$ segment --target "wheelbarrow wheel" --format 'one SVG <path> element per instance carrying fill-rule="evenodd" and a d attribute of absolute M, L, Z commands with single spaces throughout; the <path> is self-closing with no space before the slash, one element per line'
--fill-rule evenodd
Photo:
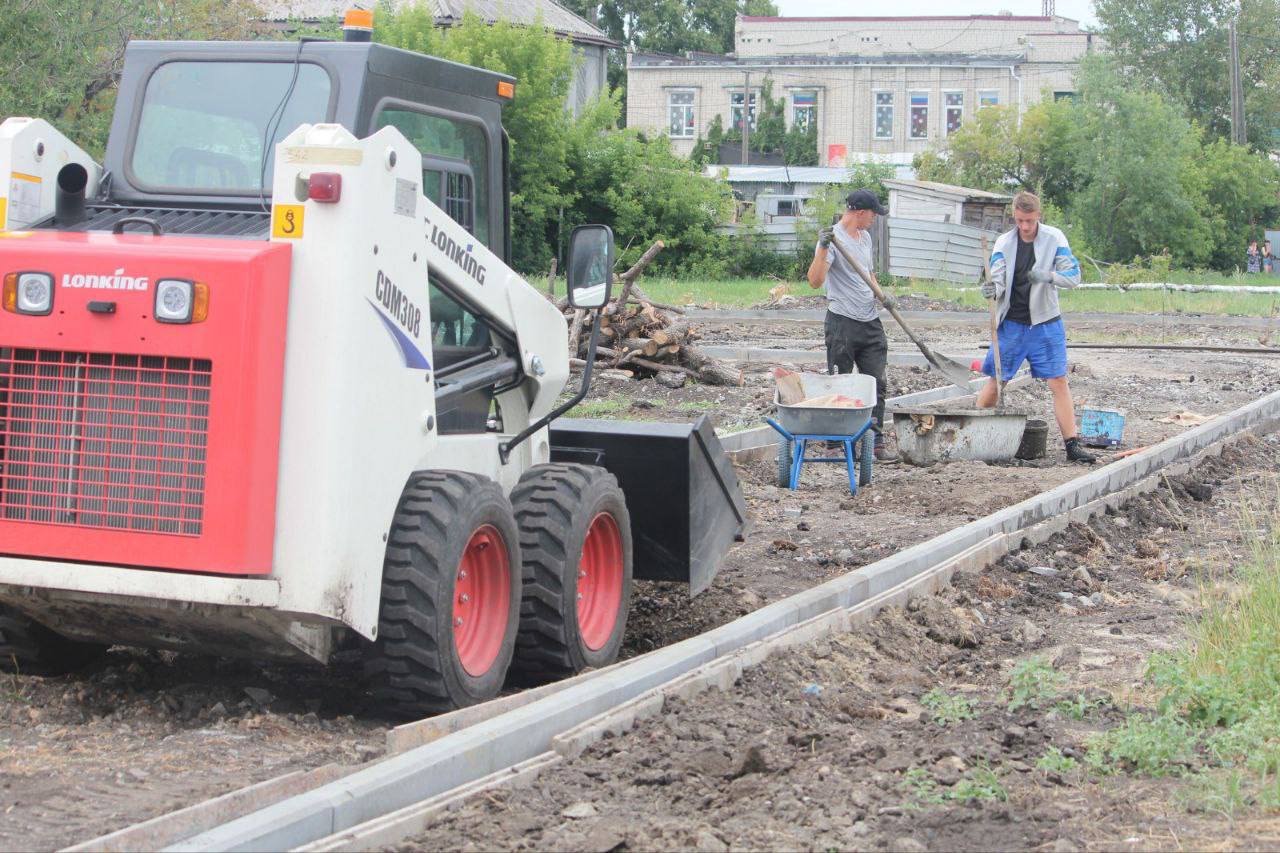
<path fill-rule="evenodd" d="M 777 454 L 777 485 L 781 488 L 789 488 L 792 462 L 793 442 L 786 439 L 780 439 Z"/>
<path fill-rule="evenodd" d="M 872 481 L 872 471 L 874 455 L 874 446 L 875 434 L 873 430 L 868 430 L 863 436 L 860 442 L 858 481 L 860 487 L 869 486 Z"/>

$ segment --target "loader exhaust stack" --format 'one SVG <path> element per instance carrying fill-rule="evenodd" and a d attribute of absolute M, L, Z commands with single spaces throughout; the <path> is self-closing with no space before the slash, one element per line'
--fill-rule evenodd
<path fill-rule="evenodd" d="M 63 167 L 58 173 L 56 181 L 55 210 L 55 220 L 58 227 L 69 227 L 77 225 L 86 219 L 86 189 L 88 181 L 88 171 L 81 165 L 74 162 Z"/>

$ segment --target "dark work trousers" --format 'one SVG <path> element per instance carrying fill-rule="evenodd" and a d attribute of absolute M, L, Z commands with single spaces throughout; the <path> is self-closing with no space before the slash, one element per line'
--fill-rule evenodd
<path fill-rule="evenodd" d="M 886 373 L 888 349 L 888 340 L 879 317 L 870 321 L 859 321 L 828 311 L 824 323 L 828 368 L 830 374 L 858 372 L 875 378 L 877 389 L 876 405 L 873 411 L 874 427 L 878 439 L 884 419 L 887 379 Z"/>

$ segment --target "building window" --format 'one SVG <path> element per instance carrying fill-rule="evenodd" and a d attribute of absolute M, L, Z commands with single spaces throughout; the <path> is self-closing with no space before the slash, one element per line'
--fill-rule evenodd
<path fill-rule="evenodd" d="M 892 92 L 875 92 L 874 96 L 875 110 L 875 120 L 874 135 L 876 139 L 889 139 L 893 138 L 894 114 L 894 96 Z"/>
<path fill-rule="evenodd" d="M 797 208 L 799 204 L 794 200 L 787 199 L 778 201 L 776 216 L 781 217 L 792 217 L 797 216 L 799 212 Z"/>
<path fill-rule="evenodd" d="M 997 90 L 982 90 L 978 92 L 978 105 L 979 109 L 987 107 L 999 106 L 999 95 Z"/>
<path fill-rule="evenodd" d="M 739 92 L 731 94 L 731 109 L 732 127 L 736 130 L 742 129 L 744 93 Z M 749 97 L 748 114 L 751 130 L 756 129 L 756 104 L 757 100 L 755 92 L 751 92 Z"/>
<path fill-rule="evenodd" d="M 792 95 L 792 102 L 793 106 L 792 125 L 806 131 L 815 120 L 817 95 L 816 91 L 810 90 L 808 91 L 794 91 Z"/>
<path fill-rule="evenodd" d="M 1055 101 L 1069 101 L 1073 103 L 1077 102 L 1079 96 L 1073 91 L 1053 91 L 1053 97 Z"/>
<path fill-rule="evenodd" d="M 944 94 L 945 116 L 945 135 L 950 135 L 960 129 L 962 123 L 964 108 L 964 94 L 959 92 L 949 92 Z"/>
<path fill-rule="evenodd" d="M 924 92 L 911 92 L 910 97 L 910 130 L 909 134 L 911 139 L 928 139 L 929 94 Z"/>
<path fill-rule="evenodd" d="M 676 91 L 668 94 L 669 119 L 669 133 L 672 138 L 692 138 L 695 133 L 694 92 Z"/>

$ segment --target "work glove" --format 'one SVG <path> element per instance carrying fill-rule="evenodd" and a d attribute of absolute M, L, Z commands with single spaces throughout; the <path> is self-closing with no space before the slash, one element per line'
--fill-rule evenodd
<path fill-rule="evenodd" d="M 988 278 L 983 281 L 981 288 L 981 292 L 984 299 L 991 300 L 995 299 L 997 296 L 997 289 L 995 281 L 989 278 Z"/>
<path fill-rule="evenodd" d="M 819 247 L 825 249 L 829 247 L 834 237 L 833 228 L 828 227 L 823 229 L 819 232 L 818 238 Z"/>
<path fill-rule="evenodd" d="M 885 293 L 881 301 L 885 308 L 890 309 L 895 309 L 897 304 L 895 299 L 891 296 Z"/>
<path fill-rule="evenodd" d="M 1028 274 L 1028 281 L 1034 285 L 1045 285 L 1052 284 L 1053 280 L 1053 276 L 1051 272 L 1047 272 L 1033 269 Z"/>

